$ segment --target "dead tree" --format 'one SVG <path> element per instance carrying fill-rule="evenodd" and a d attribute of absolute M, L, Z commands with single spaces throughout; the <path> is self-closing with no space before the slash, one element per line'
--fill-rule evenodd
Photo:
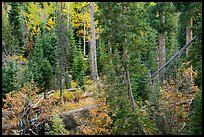
<path fill-rule="evenodd" d="M 96 36 L 95 32 L 94 17 L 94 2 L 90 2 L 90 6 L 91 12 L 90 17 L 91 15 L 90 19 L 91 17 L 90 21 L 91 19 L 91 40 L 90 44 L 91 48 L 91 63 L 92 61 L 91 65 L 92 67 L 92 71 L 91 75 L 92 73 L 92 78 L 94 82 L 97 82 L 98 81 L 98 77 L 97 64 L 96 49 L 96 41 L 95 34 Z"/>

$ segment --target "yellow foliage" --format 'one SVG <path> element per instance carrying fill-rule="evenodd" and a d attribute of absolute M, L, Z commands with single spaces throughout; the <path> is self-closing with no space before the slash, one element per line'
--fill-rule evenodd
<path fill-rule="evenodd" d="M 27 61 L 27 59 L 22 56 L 23 55 L 17 56 L 15 55 L 11 57 L 12 60 L 21 61 Z"/>
<path fill-rule="evenodd" d="M 67 100 L 69 100 L 73 99 L 74 96 L 72 92 L 63 92 L 63 98 Z"/>
<path fill-rule="evenodd" d="M 62 10 L 63 13 L 67 13 L 67 10 L 65 9 Z"/>
<path fill-rule="evenodd" d="M 77 88 L 78 85 L 77 84 L 75 81 L 72 81 L 70 82 L 71 88 Z"/>
<path fill-rule="evenodd" d="M 169 119 L 173 119 L 175 120 L 171 122 L 174 123 L 171 128 L 174 129 L 181 128 L 182 125 L 183 127 L 183 122 L 188 122 L 190 115 L 190 106 L 192 102 L 192 101 L 196 94 L 198 90 L 198 89 L 194 82 L 194 78 L 192 77 L 192 83 L 190 79 L 191 74 L 190 76 L 191 71 L 189 66 L 189 63 L 183 63 L 183 64 L 179 70 L 180 73 L 176 74 L 178 75 L 176 81 L 175 79 L 175 83 L 173 80 L 165 81 L 163 83 L 161 90 L 161 97 L 159 102 L 161 103 L 160 110 L 160 115 L 164 116 L 167 120 Z M 186 79 L 189 79 L 189 80 L 186 81 Z M 173 115 L 168 115 L 171 114 Z"/>
<path fill-rule="evenodd" d="M 25 7 L 28 11 L 29 12 L 22 11 L 22 14 L 23 16 L 28 18 L 27 22 L 26 20 L 26 25 L 27 25 L 29 30 L 31 30 L 31 36 L 37 36 L 40 32 L 39 25 L 43 23 L 46 23 L 47 19 L 50 14 L 54 14 L 54 6 L 52 2 L 51 1 L 48 6 L 48 3 L 49 2 L 43 2 L 43 6 L 44 8 L 41 7 L 40 3 L 36 2 L 35 3 L 33 2 L 28 2 L 28 3 Z M 54 24 L 54 21 L 53 23 L 51 17 L 48 21 L 51 28 Z"/>
<path fill-rule="evenodd" d="M 48 25 L 53 25 L 54 23 L 52 16 L 48 21 L 48 23 L 47 21 Z"/>
<path fill-rule="evenodd" d="M 152 6 L 155 6 L 157 4 L 154 2 L 150 2 L 151 7 Z"/>
<path fill-rule="evenodd" d="M 74 92 L 74 97 L 78 98 L 82 95 L 82 91 L 80 90 L 78 90 Z"/>
<path fill-rule="evenodd" d="M 85 81 L 85 84 L 90 85 L 93 83 L 93 80 L 89 79 Z"/>

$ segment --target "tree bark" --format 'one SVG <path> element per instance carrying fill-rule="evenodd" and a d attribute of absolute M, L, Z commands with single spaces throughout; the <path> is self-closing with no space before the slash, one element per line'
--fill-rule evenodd
<path fill-rule="evenodd" d="M 91 22 L 91 40 L 90 44 L 91 48 L 91 58 L 92 64 L 91 62 L 92 66 L 92 78 L 94 82 L 97 82 L 98 80 L 98 76 L 97 65 L 96 50 L 96 45 L 95 32 L 94 17 L 94 2 L 90 2 L 91 16 L 90 15 L 91 20 L 90 18 Z"/>
<path fill-rule="evenodd" d="M 108 50 L 110 55 L 112 55 L 112 49 L 109 38 L 108 40 L 108 44 L 109 50 Z"/>
<path fill-rule="evenodd" d="M 127 60 L 128 56 L 127 50 L 128 49 L 124 48 L 124 54 L 123 52 L 124 58 L 124 62 L 123 60 L 124 64 L 125 76 L 127 84 L 128 91 L 128 95 L 132 109 L 133 113 L 136 109 L 136 103 L 135 103 L 133 95 L 132 90 L 131 84 L 129 71 L 128 68 Z M 126 42 L 126 39 L 125 40 Z"/>
<path fill-rule="evenodd" d="M 193 19 L 191 18 L 190 18 L 187 23 L 189 24 L 187 24 L 186 33 L 186 43 L 188 43 L 192 38 L 192 31 L 191 26 L 192 28 L 193 23 Z M 188 55 L 189 50 L 189 46 L 186 50 L 186 55 Z M 188 28 L 189 26 L 190 28 Z"/>
<path fill-rule="evenodd" d="M 86 51 L 85 42 L 85 31 L 86 33 L 85 26 L 85 19 L 84 20 L 84 34 L 83 43 L 84 53 L 84 57 L 86 55 Z M 84 16 L 85 18 L 85 13 L 84 12 Z"/>
<path fill-rule="evenodd" d="M 151 79 L 158 73 L 163 69 L 165 68 L 163 67 L 166 67 L 172 60 L 176 58 L 183 52 L 184 52 L 185 49 L 190 46 L 190 43 L 194 41 L 196 38 L 196 36 L 194 36 L 183 48 L 176 52 L 176 54 L 175 54 L 161 67 L 155 72 L 151 75 L 150 74 L 151 78 L 150 76 Z"/>
<path fill-rule="evenodd" d="M 69 27 L 69 19 L 70 21 L 69 17 L 70 18 L 69 14 L 70 16 L 70 2 L 68 2 L 68 29 Z"/>
<path fill-rule="evenodd" d="M 158 64 L 159 68 L 160 68 L 164 65 L 165 61 L 165 40 L 164 31 L 159 31 L 158 34 L 158 46 L 159 44 L 158 53 L 158 59 L 159 57 Z M 161 15 L 159 15 L 160 19 L 160 23 L 162 27 L 163 26 L 165 21 L 165 17 L 162 12 L 158 13 Z M 161 82 L 165 79 L 165 75 L 164 74 L 165 70 L 164 69 L 160 71 L 159 74 L 159 78 Z"/>
<path fill-rule="evenodd" d="M 60 43 L 60 99 L 62 102 L 62 93 L 63 95 L 62 85 L 63 81 L 62 83 L 62 74 L 63 72 L 62 73 L 63 69 L 63 57 L 65 56 L 64 52 L 63 48 L 64 50 L 64 40 L 65 40 L 63 35 L 64 31 L 64 25 L 63 27 L 64 23 L 63 16 L 62 8 L 63 10 L 63 5 L 61 4 L 63 4 L 61 1 L 60 10 L 60 25 L 59 23 L 60 27 L 60 33 L 59 31 L 60 35 L 59 39 Z"/>
<path fill-rule="evenodd" d="M 125 35 L 125 37 L 123 47 L 123 62 L 125 77 L 127 83 L 128 95 L 131 107 L 133 112 L 136 111 L 136 105 L 132 91 L 131 83 L 130 78 L 129 70 L 128 65 L 128 57 L 127 44 L 126 46 L 127 40 Z M 123 1 L 122 13 L 124 17 L 125 15 L 126 17 L 125 13 L 127 9 L 127 7 L 124 3 Z M 124 21 L 122 25 L 123 25 L 124 31 L 124 32 L 127 33 L 127 32 L 125 32 L 126 31 L 127 25 L 125 21 Z"/>
<path fill-rule="evenodd" d="M 186 45 L 192 38 L 192 31 L 191 27 L 193 26 L 193 18 L 190 18 L 187 23 L 186 34 Z M 192 65 L 191 63 L 190 70 L 190 80 L 191 82 L 190 83 L 192 84 Z M 188 55 L 189 51 L 189 47 L 187 47 L 186 50 L 186 57 Z M 187 86 L 188 90 L 190 90 L 190 85 Z"/>

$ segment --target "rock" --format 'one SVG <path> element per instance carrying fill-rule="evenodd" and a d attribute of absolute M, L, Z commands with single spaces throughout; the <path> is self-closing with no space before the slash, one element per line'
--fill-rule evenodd
<path fill-rule="evenodd" d="M 65 128 L 68 130 L 72 129 L 77 127 L 78 125 L 75 120 L 73 115 L 71 114 L 65 114 L 65 113 L 61 115 L 61 119 L 62 118 L 65 125 Z"/>

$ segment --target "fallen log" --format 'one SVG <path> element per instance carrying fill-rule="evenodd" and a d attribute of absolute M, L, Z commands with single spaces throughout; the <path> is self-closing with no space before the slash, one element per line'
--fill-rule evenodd
<path fill-rule="evenodd" d="M 64 91 L 70 92 L 74 92 L 81 89 L 82 88 L 71 88 L 69 89 L 64 89 Z"/>
<path fill-rule="evenodd" d="M 71 129 L 75 127 L 75 126 L 72 125 L 77 125 L 74 119 L 73 114 L 76 113 L 82 113 L 87 111 L 95 107 L 96 105 L 97 107 L 97 104 L 93 104 L 95 105 L 87 106 L 82 108 L 76 109 L 61 113 L 62 114 L 48 115 L 44 118 L 47 120 L 52 117 L 55 116 L 60 115 L 61 119 L 62 118 L 65 125 L 66 130 L 67 129 Z M 18 124 L 16 122 L 15 124 L 3 125 L 2 126 L 2 130 L 7 129 L 16 129 L 18 128 Z M 31 122 L 33 122 L 43 119 L 41 118 L 34 118 L 36 119 L 31 119 Z"/>

